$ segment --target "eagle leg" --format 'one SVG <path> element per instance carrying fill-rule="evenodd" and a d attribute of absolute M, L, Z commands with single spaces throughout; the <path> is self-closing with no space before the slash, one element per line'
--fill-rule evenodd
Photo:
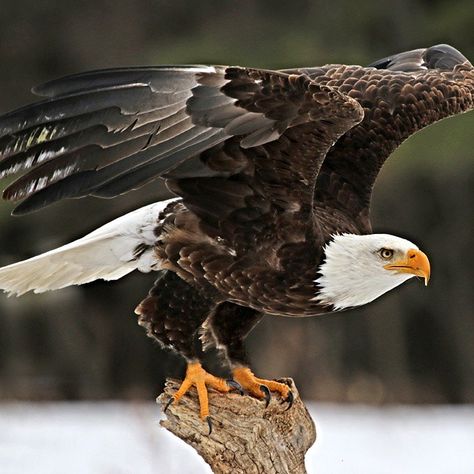
<path fill-rule="evenodd" d="M 257 378 L 250 369 L 247 355 L 244 348 L 244 339 L 261 319 L 263 314 L 253 309 L 228 302 L 219 305 L 204 323 L 201 338 L 207 346 L 213 341 L 216 346 L 222 350 L 232 370 L 233 380 L 251 395 L 257 398 L 265 400 L 267 407 L 271 399 L 271 392 L 279 393 L 283 400 L 288 403 L 290 408 L 293 402 L 293 393 L 287 384 L 277 381 Z"/>
<path fill-rule="evenodd" d="M 235 382 L 216 377 L 206 372 L 199 362 L 195 349 L 194 340 L 198 329 L 211 312 L 215 304 L 212 298 L 189 285 L 173 272 L 167 271 L 162 271 L 148 295 L 139 305 L 136 310 L 140 324 L 146 328 L 147 335 L 158 341 L 163 346 L 172 349 L 186 359 L 188 364 L 185 377 L 180 387 L 167 404 L 165 411 L 171 403 L 176 403 L 194 386 L 197 390 L 199 401 L 201 419 L 207 420 L 211 433 L 212 425 L 209 416 L 208 388 L 212 388 L 224 394 L 232 390 L 242 391 L 240 385 Z"/>

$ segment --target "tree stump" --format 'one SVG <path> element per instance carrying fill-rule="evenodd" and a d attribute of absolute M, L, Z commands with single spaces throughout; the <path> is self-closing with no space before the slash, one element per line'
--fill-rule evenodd
<path fill-rule="evenodd" d="M 213 429 L 209 436 L 209 426 L 200 419 L 198 401 L 196 391 L 192 390 L 177 404 L 171 404 L 166 412 L 167 418 L 161 421 L 161 425 L 193 447 L 210 466 L 213 472 L 217 474 L 231 473 L 236 474 L 281 474 L 285 473 L 298 474 L 306 473 L 304 458 L 306 452 L 316 440 L 316 432 L 314 423 L 300 397 L 292 379 L 283 379 L 291 386 L 295 399 L 291 409 L 276 396 L 273 396 L 268 406 L 262 401 L 237 393 L 221 394 L 209 389 L 209 403 Z M 179 381 L 168 379 L 164 391 L 157 399 L 163 409 L 170 398 L 179 387 Z"/>

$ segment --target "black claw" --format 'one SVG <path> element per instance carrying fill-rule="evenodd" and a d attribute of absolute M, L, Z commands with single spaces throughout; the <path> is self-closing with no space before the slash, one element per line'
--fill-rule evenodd
<path fill-rule="evenodd" d="M 170 397 L 170 398 L 166 404 L 164 410 L 164 412 L 165 414 L 171 404 L 174 400 L 174 397 Z"/>
<path fill-rule="evenodd" d="M 239 395 L 244 395 L 244 392 L 241 385 L 239 383 L 232 379 L 227 379 L 229 380 L 226 380 L 227 385 L 238 391 L 241 394 Z"/>
<path fill-rule="evenodd" d="M 288 403 L 288 406 L 285 411 L 289 410 L 292 406 L 294 401 L 294 396 L 292 391 L 290 390 L 288 393 L 288 395 L 285 401 Z"/>
<path fill-rule="evenodd" d="M 265 408 L 267 408 L 270 402 L 271 398 L 271 393 L 269 389 L 266 385 L 260 385 L 260 387 L 259 387 L 262 392 L 264 392 L 266 405 L 265 403 Z"/>
<path fill-rule="evenodd" d="M 208 435 L 210 436 L 212 432 L 213 425 L 212 424 L 212 420 L 209 415 L 208 417 L 207 415 L 206 420 L 209 428 L 209 432 Z"/>

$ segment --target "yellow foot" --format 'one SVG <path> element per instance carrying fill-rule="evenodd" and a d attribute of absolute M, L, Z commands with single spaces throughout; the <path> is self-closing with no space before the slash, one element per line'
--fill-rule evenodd
<path fill-rule="evenodd" d="M 288 385 L 272 380 L 261 379 L 256 377 L 248 367 L 240 367 L 233 370 L 233 379 L 245 390 L 254 397 L 266 400 L 266 406 L 268 406 L 271 397 L 270 392 L 275 392 L 279 393 L 283 400 L 289 403 L 288 409 L 292 406 L 293 400 L 293 394 Z"/>
<path fill-rule="evenodd" d="M 210 431 L 211 433 L 212 427 L 209 417 L 209 408 L 207 387 L 210 387 L 222 393 L 226 393 L 236 388 L 236 384 L 234 385 L 227 383 L 224 379 L 216 377 L 204 370 L 200 363 L 190 363 L 187 367 L 186 376 L 178 390 L 169 401 L 165 408 L 165 412 L 171 403 L 177 403 L 188 391 L 193 385 L 196 387 L 200 406 L 200 417 L 208 422 Z"/>

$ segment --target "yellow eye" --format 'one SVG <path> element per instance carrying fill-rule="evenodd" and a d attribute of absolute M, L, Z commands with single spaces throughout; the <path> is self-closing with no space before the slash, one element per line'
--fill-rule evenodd
<path fill-rule="evenodd" d="M 383 248 L 379 250 L 379 253 L 382 258 L 386 260 L 388 260 L 392 258 L 394 254 L 394 251 L 390 249 L 384 248 Z"/>

